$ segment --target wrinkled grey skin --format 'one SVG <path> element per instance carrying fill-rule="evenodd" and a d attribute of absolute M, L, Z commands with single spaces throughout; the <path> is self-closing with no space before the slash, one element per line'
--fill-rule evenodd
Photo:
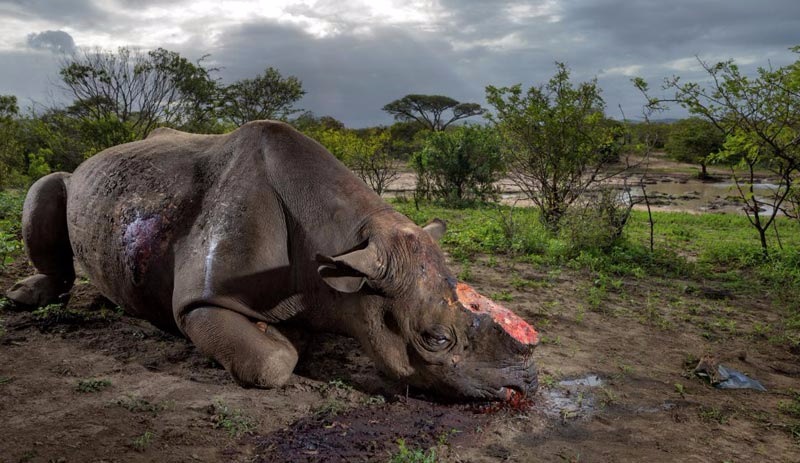
<path fill-rule="evenodd" d="M 56 173 L 39 180 L 29 192 L 24 205 L 23 228 L 26 251 L 39 273 L 16 284 L 7 294 L 13 301 L 30 306 L 44 305 L 70 289 L 74 280 L 73 255 L 102 293 L 128 313 L 148 320 L 163 329 L 184 334 L 204 353 L 220 362 L 241 385 L 272 388 L 289 379 L 299 356 L 296 347 L 281 332 L 281 322 L 289 321 L 309 332 L 320 330 L 355 336 L 382 370 L 412 385 L 454 398 L 503 399 L 511 389 L 531 393 L 537 385 L 531 345 L 519 344 L 487 315 L 467 311 L 457 300 L 454 277 L 433 237 L 443 234 L 443 224 L 435 222 L 424 230 L 391 208 L 321 146 L 283 123 L 257 120 L 227 135 L 194 135 L 159 128 L 145 140 L 111 148 L 84 162 L 73 174 Z"/>

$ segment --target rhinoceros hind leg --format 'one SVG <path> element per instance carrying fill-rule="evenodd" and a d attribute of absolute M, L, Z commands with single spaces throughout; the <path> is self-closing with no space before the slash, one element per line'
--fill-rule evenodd
<path fill-rule="evenodd" d="M 66 182 L 71 174 L 58 172 L 39 179 L 29 190 L 23 208 L 22 229 L 26 252 L 38 273 L 15 284 L 6 294 L 8 298 L 20 305 L 34 307 L 42 306 L 55 301 L 72 287 L 75 277 L 72 251 L 69 238 L 66 216 L 66 205 L 67 199 Z"/>
<path fill-rule="evenodd" d="M 7 297 L 19 306 L 32 308 L 44 306 L 57 300 L 61 299 L 61 296 L 68 292 L 72 285 L 72 281 L 63 280 L 47 275 L 41 274 L 37 274 L 24 279 L 16 283 L 10 288 L 6 294 Z"/>
<path fill-rule="evenodd" d="M 222 364 L 237 382 L 243 386 L 268 388 L 281 386 L 288 380 L 298 360 L 298 354 L 293 344 L 273 326 L 259 326 L 237 312 L 216 307 L 200 307 L 192 310 L 180 319 L 182 330 L 197 347 L 202 352 Z"/>

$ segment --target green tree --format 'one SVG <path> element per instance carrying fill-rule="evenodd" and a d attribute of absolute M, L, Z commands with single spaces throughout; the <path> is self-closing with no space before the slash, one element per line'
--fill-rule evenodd
<path fill-rule="evenodd" d="M 683 119 L 673 124 L 667 141 L 665 145 L 665 149 L 668 155 L 677 161 L 701 165 L 700 179 L 708 178 L 707 166 L 711 159 L 711 155 L 720 151 L 725 140 L 725 135 L 717 126 L 705 119 L 694 117 Z"/>
<path fill-rule="evenodd" d="M 289 122 L 296 128 L 296 129 L 304 133 L 309 134 L 319 130 L 331 129 L 338 130 L 345 129 L 345 124 L 331 116 L 317 116 L 311 111 L 304 111 L 304 112 Z"/>
<path fill-rule="evenodd" d="M 616 160 L 624 134 L 617 125 L 608 123 L 604 115 L 605 104 L 595 80 L 574 85 L 570 81 L 569 69 L 562 63 L 556 63 L 556 74 L 545 84 L 523 91 L 520 85 L 498 88 L 491 86 L 486 87 L 487 100 L 497 113 L 489 116 L 499 131 L 509 176 L 539 209 L 543 223 L 553 231 L 558 230 L 560 221 L 568 209 L 590 186 L 611 174 L 604 174 L 602 169 Z"/>
<path fill-rule="evenodd" d="M 503 163 L 501 157 L 497 132 L 491 128 L 476 126 L 464 126 L 445 131 L 431 133 L 424 141 L 423 148 L 412 156 L 411 163 L 417 175 L 417 196 L 431 196 L 453 205 L 461 205 L 466 202 L 487 200 L 496 193 L 495 183 L 500 179 L 503 173 Z"/>
<path fill-rule="evenodd" d="M 388 127 L 390 138 L 390 146 L 389 148 L 391 156 L 395 159 L 409 161 L 413 154 L 421 149 L 424 138 L 430 132 L 421 125 L 415 121 L 398 121 Z"/>
<path fill-rule="evenodd" d="M 388 148 L 390 139 L 387 131 L 372 129 L 359 135 L 355 130 L 327 128 L 306 133 L 314 138 L 357 175 L 378 194 L 382 194 L 393 180 L 397 178 L 398 172 L 396 164 L 389 154 Z"/>
<path fill-rule="evenodd" d="M 270 67 L 265 70 L 263 74 L 252 79 L 242 79 L 224 88 L 223 92 L 224 100 L 222 111 L 223 117 L 238 126 L 253 120 L 268 119 L 279 119 L 284 120 L 301 110 L 292 107 L 305 94 L 300 80 L 293 76 L 284 78 L 277 69 Z"/>
<path fill-rule="evenodd" d="M 213 70 L 190 62 L 177 53 L 160 48 L 146 52 L 122 46 L 116 52 L 100 49 L 83 51 L 66 59 L 59 72 L 65 89 L 75 100 L 71 110 L 82 118 L 97 121 L 117 121 L 128 126 L 138 138 L 143 138 L 153 129 L 162 124 L 183 128 L 201 128 L 215 120 L 214 114 L 218 92 L 216 81 L 209 76 Z"/>
<path fill-rule="evenodd" d="M 396 163 L 390 154 L 390 132 L 380 129 L 371 129 L 359 135 L 359 142 L 354 145 L 349 157 L 347 164 L 358 176 L 378 194 L 382 194 L 399 175 Z"/>
<path fill-rule="evenodd" d="M 689 110 L 691 114 L 707 120 L 727 136 L 723 149 L 715 156 L 716 160 L 731 165 L 736 185 L 750 223 L 758 231 L 764 256 L 768 255 L 767 233 L 784 201 L 794 190 L 793 178 L 800 172 L 800 60 L 780 68 L 759 68 L 754 78 L 746 76 L 732 60 L 711 64 L 698 60 L 711 81 L 705 85 L 694 82 L 683 83 L 678 76 L 665 81 L 663 89 L 675 93 L 670 99 L 649 97 L 647 83 L 641 78 L 634 79 L 634 85 L 647 96 L 649 109 L 662 110 L 672 101 Z M 756 167 L 768 168 L 778 177 L 779 188 L 768 196 L 756 195 L 754 189 Z M 800 52 L 800 47 L 793 47 L 794 52 Z M 744 171 L 744 178 L 740 177 L 740 171 Z"/>
<path fill-rule="evenodd" d="M 666 122 L 660 122 L 646 121 L 648 122 L 630 124 L 629 129 L 631 133 L 631 141 L 636 144 L 645 146 L 651 149 L 660 150 L 664 149 L 669 137 L 671 130 L 671 124 Z"/>
<path fill-rule="evenodd" d="M 392 115 L 399 121 L 415 121 L 431 131 L 442 131 L 455 121 L 482 114 L 486 111 L 477 103 L 462 103 L 450 97 L 438 95 L 409 94 L 400 99 L 388 103 L 382 109 Z"/>
<path fill-rule="evenodd" d="M 20 176 L 25 167 L 23 150 L 19 135 L 19 110 L 16 97 L 12 95 L 0 95 L 0 188 L 6 187 L 20 183 Z"/>

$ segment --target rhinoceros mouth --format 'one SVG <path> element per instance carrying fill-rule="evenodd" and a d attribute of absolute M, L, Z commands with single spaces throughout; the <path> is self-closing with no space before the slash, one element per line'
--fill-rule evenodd
<path fill-rule="evenodd" d="M 512 385 L 504 386 L 499 389 L 497 395 L 500 400 L 507 401 L 511 401 L 518 397 L 524 398 L 528 396 L 528 391 L 525 389 L 518 386 Z"/>

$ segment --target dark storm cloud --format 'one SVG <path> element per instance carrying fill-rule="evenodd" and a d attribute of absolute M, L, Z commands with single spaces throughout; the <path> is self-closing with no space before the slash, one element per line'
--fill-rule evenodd
<path fill-rule="evenodd" d="M 270 65 L 302 80 L 307 93 L 300 106 L 320 114 L 329 114 L 354 127 L 392 121 L 380 108 L 386 103 L 409 93 L 440 93 L 465 101 L 484 102 L 484 86 L 522 83 L 525 87 L 542 84 L 554 73 L 554 61 L 566 62 L 576 82 L 597 78 L 612 117 L 620 117 L 619 103 L 629 117 L 639 114 L 643 99 L 629 82 L 634 75 L 645 77 L 656 87 L 663 77 L 679 74 L 687 81 L 705 78 L 696 66 L 695 55 L 709 61 L 736 58 L 745 72 L 753 72 L 756 66 L 784 65 L 798 58 L 786 48 L 800 43 L 800 2 L 793 0 L 763 0 L 756 2 L 673 0 L 567 0 L 561 1 L 439 0 L 434 3 L 435 17 L 429 21 L 390 26 L 374 19 L 360 23 L 358 17 L 367 17 L 341 1 L 323 0 L 311 7 L 294 5 L 287 10 L 297 17 L 324 21 L 331 34 L 319 38 L 304 32 L 306 22 L 293 23 L 254 18 L 251 22 L 229 26 L 218 34 L 218 17 L 184 20 L 180 27 L 185 35 L 176 31 L 175 42 L 159 44 L 193 60 L 210 53 L 207 65 L 223 67 L 221 74 L 226 82 L 254 76 Z M 132 45 L 138 45 L 136 32 L 145 20 L 135 14 L 144 7 L 175 4 L 168 0 L 117 0 L 111 4 L 88 0 L 0 0 L 0 17 L 50 20 L 52 29 L 77 28 L 114 37 L 128 37 Z M 7 71 L 0 73 L 0 93 L 23 84 L 11 81 Z M 17 61 L 21 64 L 32 62 L 28 58 Z"/>
<path fill-rule="evenodd" d="M 0 17 L 9 16 L 21 19 L 43 19 L 71 26 L 91 27 L 102 26 L 109 14 L 97 6 L 95 2 L 88 0 L 0 0 Z"/>
<path fill-rule="evenodd" d="M 27 43 L 31 48 L 45 50 L 49 50 L 58 53 L 73 53 L 76 49 L 74 40 L 68 33 L 61 31 L 48 30 L 40 33 L 32 33 L 27 36 Z"/>
<path fill-rule="evenodd" d="M 386 103 L 409 93 L 444 93 L 458 99 L 465 99 L 470 96 L 463 77 L 453 71 L 448 43 L 436 39 L 421 40 L 410 31 L 393 27 L 377 27 L 367 34 L 343 34 L 331 37 L 317 38 L 301 31 L 295 27 L 266 21 L 244 25 L 229 31 L 220 40 L 221 46 L 211 51 L 214 60 L 224 67 L 223 74 L 226 81 L 255 76 L 269 66 L 277 67 L 284 75 L 294 75 L 301 79 L 307 94 L 300 105 L 321 115 L 330 115 L 344 120 L 351 125 L 359 126 L 392 121 L 381 109 Z"/>
<path fill-rule="evenodd" d="M 50 53 L 16 51 L 14 52 L 0 52 L 0 95 L 12 94 L 17 96 L 20 108 L 50 106 L 56 103 L 64 103 L 61 99 L 61 95 L 54 84 L 58 71 L 58 60 Z"/>

